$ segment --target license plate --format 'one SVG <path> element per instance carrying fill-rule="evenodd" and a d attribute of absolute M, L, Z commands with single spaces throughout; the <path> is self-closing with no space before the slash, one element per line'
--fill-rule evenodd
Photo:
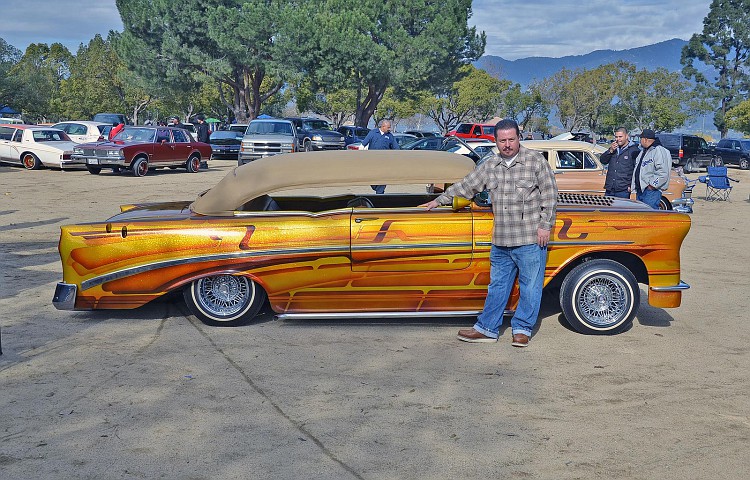
<path fill-rule="evenodd" d="M 99 165 L 99 160 L 95 158 L 88 158 L 87 160 L 87 164 Z"/>

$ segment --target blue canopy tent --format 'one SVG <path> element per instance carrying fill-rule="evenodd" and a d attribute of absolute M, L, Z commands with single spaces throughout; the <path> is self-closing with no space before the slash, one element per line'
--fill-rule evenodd
<path fill-rule="evenodd" d="M 3 105 L 0 109 L 0 116 L 11 115 L 18 115 L 21 113 L 6 105 Z"/>

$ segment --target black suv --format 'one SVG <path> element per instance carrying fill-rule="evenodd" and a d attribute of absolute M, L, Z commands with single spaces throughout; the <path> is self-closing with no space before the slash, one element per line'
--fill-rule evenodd
<path fill-rule="evenodd" d="M 673 133 L 658 133 L 657 136 L 663 146 L 671 152 L 673 167 L 682 166 L 685 173 L 697 172 L 699 168 L 704 168 L 711 164 L 714 155 L 713 151 L 703 138 L 693 135 Z"/>
<path fill-rule="evenodd" d="M 715 163 L 722 164 L 733 164 L 738 165 L 741 169 L 746 170 L 750 167 L 750 140 L 744 139 L 725 139 L 720 140 L 716 146 L 714 153 L 721 161 Z"/>
<path fill-rule="evenodd" d="M 328 150 L 340 150 L 345 148 L 345 138 L 341 133 L 334 131 L 326 120 L 315 118 L 309 118 L 289 117 L 284 119 L 292 122 L 296 130 L 299 143 L 297 151 Z"/>

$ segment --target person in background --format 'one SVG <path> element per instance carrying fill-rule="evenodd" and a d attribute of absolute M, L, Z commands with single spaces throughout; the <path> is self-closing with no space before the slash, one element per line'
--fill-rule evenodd
<path fill-rule="evenodd" d="M 460 181 L 448 187 L 444 193 L 424 206 L 427 210 L 451 203 L 453 196 L 469 198 L 485 190 L 489 191 L 494 219 L 490 255 L 490 281 L 484 307 L 473 328 L 458 331 L 458 339 L 467 342 L 496 342 L 507 302 L 517 275 L 520 294 L 517 308 L 511 320 L 513 347 L 527 347 L 539 314 L 543 287 L 547 255 L 547 247 L 555 220 L 557 201 L 557 187 L 554 174 L 548 162 L 541 153 L 521 146 L 519 127 L 515 121 L 506 119 L 497 123 L 494 134 L 498 152 L 479 165 Z"/>
<path fill-rule="evenodd" d="M 654 209 L 658 209 L 662 194 L 668 187 L 672 161 L 670 152 L 664 147 L 656 137 L 654 131 L 650 129 L 644 129 L 640 136 L 641 152 L 637 159 L 631 183 L 631 191 L 636 192 L 636 199 L 649 205 Z"/>
<path fill-rule="evenodd" d="M 637 145 L 630 141 L 628 132 L 625 127 L 620 127 L 615 130 L 615 139 L 612 143 L 607 151 L 601 154 L 600 159 L 601 163 L 608 166 L 605 183 L 605 195 L 622 198 L 630 198 L 633 173 L 636 159 L 640 151 Z"/>
<path fill-rule="evenodd" d="M 196 117 L 197 124 L 196 129 L 197 141 L 205 143 L 209 143 L 209 139 L 210 135 L 209 128 L 208 124 L 205 121 L 205 116 L 201 114 Z"/>
<path fill-rule="evenodd" d="M 362 147 L 368 147 L 369 150 L 386 150 L 391 149 L 398 150 L 400 148 L 391 131 L 391 122 L 385 119 L 380 121 L 379 127 L 370 131 L 362 142 Z M 384 194 L 386 185 L 370 185 L 376 194 Z"/>
<path fill-rule="evenodd" d="M 180 128 L 184 129 L 185 128 L 184 124 L 181 123 L 178 116 L 172 116 L 174 117 L 170 117 L 168 126 L 173 127 Z"/>

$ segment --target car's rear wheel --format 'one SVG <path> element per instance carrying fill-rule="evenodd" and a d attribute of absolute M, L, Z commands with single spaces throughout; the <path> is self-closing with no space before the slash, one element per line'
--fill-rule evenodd
<path fill-rule="evenodd" d="M 101 167 L 97 167 L 88 165 L 86 165 L 86 167 L 89 173 L 94 175 L 98 175 L 101 171 L 102 170 Z"/>
<path fill-rule="evenodd" d="M 247 277 L 234 275 L 223 274 L 198 279 L 194 281 L 183 290 L 183 296 L 192 313 L 207 325 L 218 326 L 237 326 L 247 323 L 259 312 L 266 298 L 266 293 L 259 285 Z"/>
<path fill-rule="evenodd" d="M 617 334 L 629 328 L 640 304 L 640 291 L 634 275 L 620 263 L 606 259 L 598 259 L 585 262 L 577 266 L 565 277 L 560 290 L 560 304 L 564 315 L 570 326 L 580 333 L 589 334 Z"/>
<path fill-rule="evenodd" d="M 133 175 L 137 177 L 142 177 L 146 175 L 149 170 L 149 166 L 147 160 L 142 157 L 137 159 L 133 161 L 132 167 Z"/>
<path fill-rule="evenodd" d="M 25 168 L 29 170 L 36 170 L 41 168 L 42 164 L 38 157 L 32 153 L 25 153 L 22 159 L 22 162 Z"/>
<path fill-rule="evenodd" d="M 662 196 L 659 201 L 658 205 L 658 209 L 661 210 L 672 210 L 673 208 L 671 203 L 666 197 Z"/>
<path fill-rule="evenodd" d="M 309 152 L 312 151 L 312 145 L 310 141 L 309 140 L 305 140 L 303 143 L 303 149 L 305 152 Z"/>
<path fill-rule="evenodd" d="M 697 168 L 695 167 L 695 163 L 693 158 L 689 158 L 686 163 L 684 169 L 684 173 L 693 173 L 697 171 Z"/>
<path fill-rule="evenodd" d="M 739 161 L 739 165 L 740 169 L 745 170 L 747 170 L 749 167 L 750 169 L 750 163 L 748 159 L 749 158 L 741 158 Z"/>
<path fill-rule="evenodd" d="M 186 168 L 188 172 L 193 173 L 197 173 L 200 169 L 200 158 L 196 155 L 194 155 L 190 157 L 186 163 Z"/>

